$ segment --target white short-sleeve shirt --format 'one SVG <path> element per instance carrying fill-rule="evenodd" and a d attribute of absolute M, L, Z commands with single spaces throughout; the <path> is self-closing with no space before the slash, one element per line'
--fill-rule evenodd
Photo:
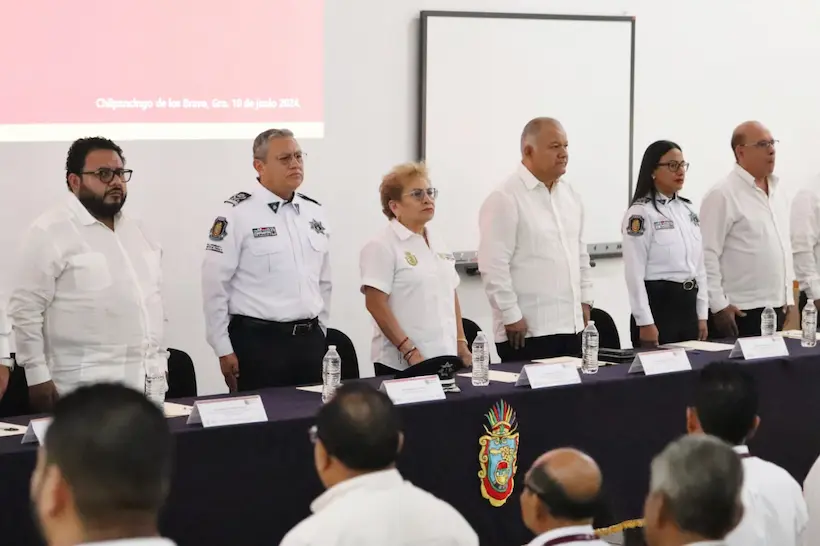
<path fill-rule="evenodd" d="M 438 356 L 457 354 L 457 330 L 454 299 L 459 277 L 455 269 L 455 258 L 431 229 L 426 228 L 428 245 L 424 237 L 411 231 L 394 219 L 387 227 L 364 247 L 360 254 L 361 284 L 363 288 L 369 286 L 389 295 L 388 304 L 396 319 L 411 341 L 426 359 Z M 374 325 L 371 356 L 374 361 L 397 370 L 407 369 L 408 365 L 398 350 L 382 332 L 378 325 Z"/>

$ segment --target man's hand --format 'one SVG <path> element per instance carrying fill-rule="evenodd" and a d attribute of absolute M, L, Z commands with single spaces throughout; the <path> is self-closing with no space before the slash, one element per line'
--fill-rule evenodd
<path fill-rule="evenodd" d="M 466 342 L 460 341 L 458 344 L 458 355 L 462 361 L 465 367 L 471 367 L 472 363 L 472 355 L 470 350 Z"/>
<path fill-rule="evenodd" d="M 583 303 L 581 305 L 582 309 L 584 326 L 586 327 L 588 324 L 590 320 L 591 311 L 591 307 L 589 304 Z"/>
<path fill-rule="evenodd" d="M 649 325 L 641 326 L 639 328 L 639 341 L 641 347 L 650 348 L 657 347 L 659 342 L 659 332 L 654 323 Z"/>
<path fill-rule="evenodd" d="M 8 387 L 10 376 L 11 369 L 4 365 L 0 365 L 0 399 L 1 401 Z"/>
<path fill-rule="evenodd" d="M 733 305 L 729 305 L 714 315 L 714 322 L 719 334 L 725 337 L 738 337 L 739 333 L 735 317 L 737 316 L 745 318 L 746 314 Z"/>
<path fill-rule="evenodd" d="M 49 380 L 47 382 L 31 386 L 29 386 L 29 401 L 30 409 L 35 413 L 45 413 L 51 411 L 58 397 L 57 391 L 53 381 Z"/>
<path fill-rule="evenodd" d="M 238 359 L 235 353 L 231 353 L 231 354 L 223 356 L 219 358 L 220 366 L 225 382 L 231 393 L 236 392 L 238 389 L 237 379 L 239 376 L 239 364 Z"/>
<path fill-rule="evenodd" d="M 527 325 L 525 319 L 523 318 L 512 324 L 505 325 L 506 334 L 511 347 L 514 350 L 518 350 L 524 347 L 527 330 Z"/>
<path fill-rule="evenodd" d="M 698 341 L 706 341 L 708 338 L 708 331 L 707 320 L 698 320 Z"/>
<path fill-rule="evenodd" d="M 407 361 L 409 366 L 412 366 L 424 361 L 426 357 L 424 357 L 417 348 L 408 356 Z"/>

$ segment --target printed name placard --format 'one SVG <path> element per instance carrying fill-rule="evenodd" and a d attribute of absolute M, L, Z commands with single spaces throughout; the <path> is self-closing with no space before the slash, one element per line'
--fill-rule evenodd
<path fill-rule="evenodd" d="M 264 422 L 268 420 L 260 395 L 196 401 L 186 424 L 201 424 L 205 428 L 220 426 L 242 424 L 258 422 Z"/>
<path fill-rule="evenodd" d="M 41 445 L 43 445 L 48 428 L 52 420 L 52 417 L 45 417 L 31 420 L 22 439 L 21 444 L 38 442 Z"/>
<path fill-rule="evenodd" d="M 685 350 L 686 349 L 680 348 L 675 349 L 644 352 L 637 353 L 628 371 L 629 374 L 642 372 L 646 375 L 653 375 L 680 371 L 691 370 L 691 365 Z"/>
<path fill-rule="evenodd" d="M 565 361 L 555 361 L 547 363 L 540 363 L 528 364 L 524 366 L 516 382 L 516 386 L 529 386 L 533 389 L 561 386 L 581 383 L 581 378 L 579 374 L 575 360 L 568 359 Z"/>
<path fill-rule="evenodd" d="M 738 338 L 729 356 L 731 358 L 742 358 L 746 360 L 750 360 L 788 356 L 788 349 L 782 336 L 778 335 L 772 336 L 762 336 L 742 338 Z"/>
<path fill-rule="evenodd" d="M 446 399 L 446 396 L 441 383 L 440 378 L 436 375 L 429 375 L 409 378 L 386 380 L 382 382 L 380 389 L 387 394 L 396 405 Z"/>

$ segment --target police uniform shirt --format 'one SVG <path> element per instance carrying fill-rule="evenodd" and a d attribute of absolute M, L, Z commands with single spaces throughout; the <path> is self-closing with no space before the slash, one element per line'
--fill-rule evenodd
<path fill-rule="evenodd" d="M 380 234 L 363 248 L 360 254 L 361 287 L 369 286 L 389 295 L 388 304 L 397 321 L 411 341 L 426 359 L 440 356 L 457 354 L 457 328 L 455 310 L 455 291 L 460 279 L 456 271 L 454 257 L 432 229 L 426 228 L 429 247 L 423 236 L 412 232 L 394 218 Z M 371 354 L 373 361 L 398 370 L 406 369 L 408 365 L 399 351 L 375 324 Z"/>
<path fill-rule="evenodd" d="M 202 268 L 202 284 L 207 340 L 219 357 L 234 353 L 228 334 L 230 315 L 241 315 L 274 322 L 287 322 L 318 318 L 322 328 L 326 330 L 331 294 L 331 274 L 328 250 L 329 232 L 323 208 L 318 202 L 300 193 L 295 193 L 291 201 L 282 199 L 258 183 L 253 193 L 240 192 L 225 201 L 208 234 Z"/>
<path fill-rule="evenodd" d="M 791 241 L 795 274 L 802 291 L 806 292 L 809 299 L 820 299 L 820 175 L 811 184 L 798 192 L 793 201 L 791 211 Z"/>
<path fill-rule="evenodd" d="M 644 281 L 664 280 L 680 283 L 694 280 L 698 283 L 697 312 L 698 320 L 706 320 L 708 316 L 708 298 L 707 281 L 698 216 L 694 211 L 689 200 L 675 195 L 670 199 L 660 194 L 655 199 L 657 210 L 649 197 L 638 199 L 627 211 L 624 218 L 622 248 L 626 281 L 632 313 L 638 326 L 650 325 L 655 323 L 649 303 Z"/>
<path fill-rule="evenodd" d="M 541 534 L 534 538 L 527 546 L 542 546 L 547 545 L 553 542 L 558 542 L 564 546 L 609 546 L 604 540 L 589 537 L 594 537 L 594 531 L 591 525 L 580 525 L 557 528 Z M 569 539 L 576 536 L 574 541 Z"/>

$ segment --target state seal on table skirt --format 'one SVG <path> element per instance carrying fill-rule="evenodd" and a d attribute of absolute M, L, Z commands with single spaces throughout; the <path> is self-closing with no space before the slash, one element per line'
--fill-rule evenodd
<path fill-rule="evenodd" d="M 495 508 L 504 505 L 514 490 L 514 480 L 517 469 L 517 461 L 519 441 L 518 425 L 515 411 L 503 400 L 499 400 L 486 415 L 489 426 L 483 425 L 487 434 L 480 437 L 479 442 L 481 448 L 479 454 L 480 470 L 478 474 L 482 496 Z"/>

